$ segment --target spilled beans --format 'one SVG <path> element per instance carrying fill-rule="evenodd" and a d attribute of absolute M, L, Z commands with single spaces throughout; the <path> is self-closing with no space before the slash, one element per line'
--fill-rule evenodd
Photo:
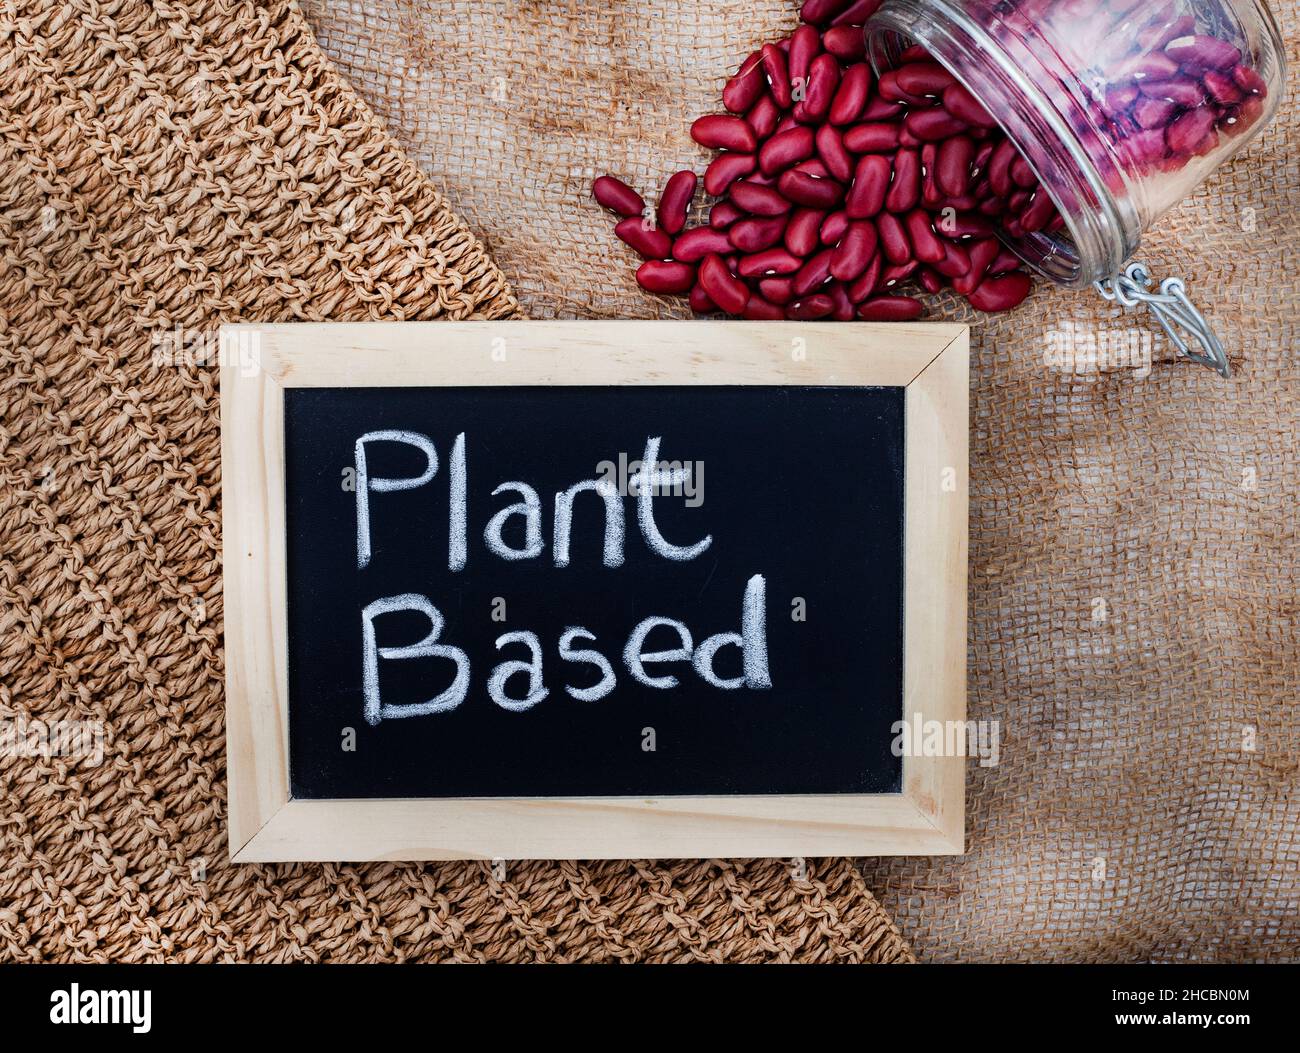
<path fill-rule="evenodd" d="M 863 25 L 882 0 L 806 0 L 799 27 L 787 38 L 761 47 L 747 58 L 721 91 L 724 112 L 701 116 L 690 128 L 695 141 L 719 152 L 703 174 L 703 190 L 713 198 L 706 227 L 685 227 L 697 184 L 695 172 L 681 171 L 670 179 L 654 210 L 629 186 L 609 175 L 594 181 L 595 200 L 622 217 L 614 232 L 644 259 L 636 281 L 650 293 L 687 296 L 694 311 L 757 319 L 905 320 L 920 316 L 923 304 L 903 291 L 952 289 L 982 312 L 1006 311 L 1024 301 L 1033 281 L 996 235 L 999 230 L 1013 238 L 1060 231 L 1065 224 L 1034 170 L 978 100 L 922 48 L 913 46 L 877 81 L 864 55 Z M 1230 43 L 1196 33 L 1191 19 L 1159 16 L 1129 44 L 1126 21 L 1113 29 L 1134 57 L 1117 65 L 1095 96 L 1107 140 L 1141 174 L 1176 170 L 1259 119 L 1265 84 Z M 1131 0 L 1078 0 L 1100 17 L 1130 18 Z M 1006 0 L 1006 10 L 1025 20 L 1041 15 L 1039 0 Z M 1096 160 L 1108 182 L 1123 182 L 1099 147 Z"/>
<path fill-rule="evenodd" d="M 786 39 L 765 45 L 747 58 L 722 89 L 723 112 L 700 117 L 690 128 L 695 141 L 720 152 L 703 174 L 703 189 L 714 198 L 705 227 L 685 227 L 698 179 L 690 170 L 672 176 L 653 208 L 633 189 L 609 174 L 594 180 L 595 201 L 621 217 L 614 233 L 644 259 L 635 278 L 650 293 L 687 296 L 694 311 L 754 319 L 909 320 L 922 314 L 921 301 L 900 291 L 910 284 L 932 292 L 952 286 L 981 311 L 1006 311 L 1029 294 L 1032 279 L 995 237 L 994 221 L 1016 221 L 1024 229 L 1059 229 L 1061 221 L 1030 169 L 986 112 L 945 69 L 916 47 L 904 53 L 900 67 L 876 81 L 864 56 L 862 27 L 880 2 L 809 2 L 802 7 L 802 24 Z"/>

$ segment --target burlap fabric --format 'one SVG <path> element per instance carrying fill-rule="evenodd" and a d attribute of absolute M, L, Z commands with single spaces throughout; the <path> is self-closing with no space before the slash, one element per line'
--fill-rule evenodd
<path fill-rule="evenodd" d="M 221 321 L 504 317 L 518 311 L 501 273 L 432 186 L 323 58 L 294 5 L 126 0 L 24 3 L 0 5 L 0 733 L 0 960 L 707 960 L 908 961 L 912 955 L 849 861 L 686 863 L 232 866 L 226 862 L 216 325 Z M 101 761 L 90 736 L 47 732 L 56 727 L 103 731 Z M 51 757 L 17 755 L 43 745 L 80 752 Z"/>
<path fill-rule="evenodd" d="M 1143 250 L 1161 274 L 1183 273 L 1227 340 L 1237 372 L 1231 383 L 1173 357 L 1144 324 L 1082 294 L 1043 289 L 1011 317 L 982 318 L 945 299 L 934 313 L 973 321 L 970 715 L 1001 722 L 1001 764 L 969 769 L 969 854 L 963 859 L 866 861 L 866 877 L 923 958 L 983 960 L 1276 960 L 1300 957 L 1300 746 L 1297 537 L 1300 260 L 1296 77 L 1282 112 L 1260 142 L 1160 225 Z M 684 165 L 700 171 L 710 155 L 688 140 L 689 121 L 716 108 L 723 75 L 754 47 L 794 26 L 794 2 L 682 3 L 662 0 L 543 3 L 310 0 L 306 10 L 323 46 L 493 251 L 532 316 L 668 317 L 681 314 L 680 304 L 642 295 L 632 282 L 633 260 L 587 195 L 594 174 L 617 173 L 650 195 Z M 1273 0 L 1296 69 L 1298 12 L 1294 0 Z"/>

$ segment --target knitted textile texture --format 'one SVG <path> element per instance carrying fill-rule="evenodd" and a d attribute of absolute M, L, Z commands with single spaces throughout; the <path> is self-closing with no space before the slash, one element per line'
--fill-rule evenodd
<path fill-rule="evenodd" d="M 224 321 L 505 318 L 520 312 L 500 269 L 324 57 L 294 3 L 24 0 L 0 5 L 0 720 L 12 743 L 0 761 L 0 959 L 7 961 L 414 960 L 911 961 L 911 953 L 851 862 L 513 863 L 234 866 L 226 862 L 219 450 L 216 327 Z M 58 744 L 55 756 L 28 747 Z"/>
<path fill-rule="evenodd" d="M 1000 763 L 969 767 L 966 857 L 869 861 L 867 879 L 923 960 L 1137 961 L 1296 960 L 1300 950 L 1300 516 L 1300 224 L 1300 11 L 1293 0 L 1275 0 L 1292 72 L 1280 112 L 1262 136 L 1150 232 L 1140 254 L 1158 277 L 1181 274 L 1227 345 L 1236 373 L 1230 382 L 1175 356 L 1148 318 L 1123 313 L 1092 294 L 1042 287 L 1010 315 L 978 316 L 951 294 L 929 299 L 929 317 L 972 323 L 969 713 L 1000 724 Z M 799 6 L 793 0 L 519 3 L 409 0 L 307 0 L 306 12 L 324 48 L 490 247 L 531 316 L 685 317 L 685 301 L 647 296 L 634 285 L 635 256 L 612 235 L 613 220 L 590 200 L 591 179 L 608 171 L 654 200 L 670 175 L 688 166 L 701 174 L 712 155 L 688 139 L 692 119 L 719 110 L 723 80 L 756 46 L 791 32 Z"/>

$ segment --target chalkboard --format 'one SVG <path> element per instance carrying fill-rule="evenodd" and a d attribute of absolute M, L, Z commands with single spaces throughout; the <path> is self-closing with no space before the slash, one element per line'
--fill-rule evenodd
<path fill-rule="evenodd" d="M 903 389 L 880 387 L 647 387 L 602 389 L 571 387 L 291 388 L 284 395 L 288 560 L 290 775 L 296 798 L 882 793 L 899 791 L 902 763 L 889 749 L 902 708 Z M 624 655 L 637 626 L 647 626 L 636 654 L 676 652 L 676 660 L 647 662 Z M 434 619 L 442 626 L 427 655 L 382 657 L 429 638 Z M 701 673 L 691 661 L 716 634 L 727 634 Z"/>
<path fill-rule="evenodd" d="M 222 505 L 229 847 L 233 862 L 354 859 L 742 857 L 958 853 L 964 849 L 964 757 L 944 744 L 965 742 L 966 568 L 969 357 L 966 328 L 950 324 L 517 321 L 224 326 L 221 335 Z"/>

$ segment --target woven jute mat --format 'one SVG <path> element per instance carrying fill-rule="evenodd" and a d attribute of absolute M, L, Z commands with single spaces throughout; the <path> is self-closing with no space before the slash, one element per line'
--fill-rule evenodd
<path fill-rule="evenodd" d="M 1294 0 L 1274 0 L 1293 70 L 1283 110 L 1260 140 L 1152 231 L 1142 252 L 1160 276 L 1182 273 L 1228 344 L 1237 374 L 1230 383 L 1174 357 L 1146 324 L 1088 295 L 1043 288 L 1011 316 L 980 318 L 950 298 L 936 301 L 931 316 L 971 321 L 973 330 L 969 691 L 971 717 L 1001 722 L 1001 762 L 969 769 L 968 855 L 962 859 L 866 861 L 867 879 L 922 958 L 984 960 L 1276 960 L 1300 957 L 1300 535 L 1296 508 L 1300 485 L 1300 172 L 1298 12 Z M 682 166 L 702 170 L 710 155 L 688 140 L 690 120 L 717 109 L 722 80 L 758 43 L 784 35 L 795 25 L 795 2 L 572 1 L 549 3 L 309 0 L 305 10 L 323 46 L 493 252 L 531 316 L 669 317 L 684 314 L 680 303 L 642 295 L 630 278 L 635 263 L 588 197 L 592 176 L 612 171 L 652 196 Z"/>
<path fill-rule="evenodd" d="M 0 728 L 8 744 L 0 762 L 0 959 L 8 961 L 390 960 L 911 961 L 911 953 L 849 860 L 748 862 L 233 866 L 226 862 L 219 450 L 216 327 L 223 321 L 505 318 L 519 311 L 500 269 L 324 57 L 292 3 L 30 0 L 0 5 Z"/>

